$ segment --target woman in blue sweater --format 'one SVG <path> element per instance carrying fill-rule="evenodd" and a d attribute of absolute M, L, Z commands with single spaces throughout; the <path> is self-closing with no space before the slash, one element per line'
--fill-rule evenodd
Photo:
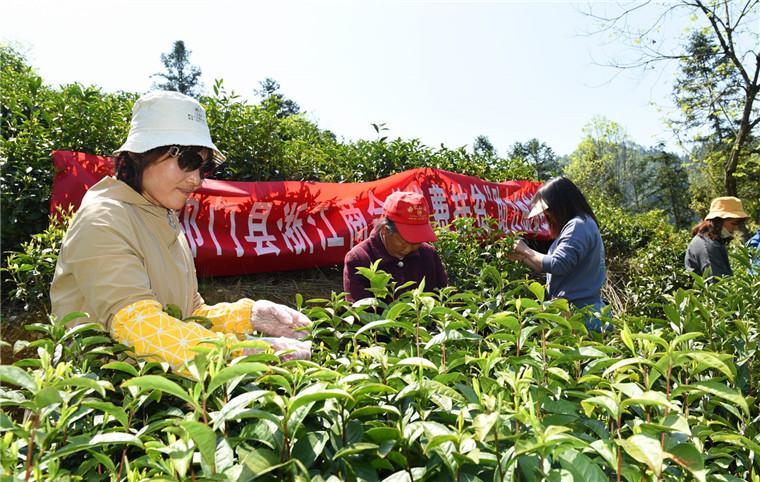
<path fill-rule="evenodd" d="M 576 308 L 591 306 L 596 313 L 604 306 L 601 299 L 601 291 L 606 275 L 605 252 L 597 221 L 592 209 L 584 196 L 575 184 L 565 177 L 555 177 L 544 184 L 533 197 L 529 217 L 543 215 L 548 223 L 551 234 L 555 239 L 546 254 L 533 250 L 522 240 L 515 241 L 512 258 L 522 262 L 538 273 L 547 273 L 548 294 L 552 298 L 565 298 Z M 601 331 L 602 323 L 598 318 L 589 318 L 585 323 L 590 330 Z"/>

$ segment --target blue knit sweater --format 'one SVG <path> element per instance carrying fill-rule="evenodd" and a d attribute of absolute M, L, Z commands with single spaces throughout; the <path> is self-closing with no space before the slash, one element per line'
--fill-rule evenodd
<path fill-rule="evenodd" d="M 548 292 L 551 298 L 563 297 L 578 308 L 599 303 L 601 302 L 601 289 L 604 283 L 606 274 L 605 252 L 598 226 L 591 217 L 574 217 L 562 229 L 557 239 L 552 243 L 547 254 L 542 261 L 542 271 L 547 273 Z"/>

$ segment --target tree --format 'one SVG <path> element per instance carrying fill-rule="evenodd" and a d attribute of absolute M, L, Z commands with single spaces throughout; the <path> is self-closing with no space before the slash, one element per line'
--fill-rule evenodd
<path fill-rule="evenodd" d="M 475 155 L 490 159 L 497 157 L 497 153 L 495 147 L 487 136 L 483 135 L 478 135 L 473 144 L 473 152 Z"/>
<path fill-rule="evenodd" d="M 594 119 L 583 129 L 585 136 L 579 147 L 570 155 L 570 161 L 564 172 L 586 193 L 595 197 L 601 197 L 634 213 L 643 212 L 648 209 L 648 194 L 652 180 L 652 169 L 647 163 L 644 148 L 630 141 L 624 129 L 618 123 L 599 117 Z"/>
<path fill-rule="evenodd" d="M 647 154 L 646 164 L 652 167 L 652 174 L 651 181 L 648 186 L 649 190 L 646 194 L 647 200 L 647 208 L 654 208 L 661 209 L 667 212 L 671 221 L 678 229 L 687 228 L 692 221 L 695 214 L 689 208 L 689 181 L 687 172 L 681 159 L 673 153 L 666 152 L 662 143 Z"/>
<path fill-rule="evenodd" d="M 560 174 L 561 170 L 558 158 L 551 147 L 535 138 L 523 143 L 515 142 L 510 149 L 509 158 L 514 159 L 519 159 L 531 166 L 535 171 L 536 179 L 544 181 Z"/>
<path fill-rule="evenodd" d="M 677 99 L 682 110 L 682 125 L 689 127 L 690 121 L 698 118 L 709 119 L 713 128 L 727 129 L 729 134 L 725 139 L 718 131 L 717 136 L 728 147 L 722 167 L 724 194 L 737 196 L 739 192 L 737 174 L 742 168 L 742 161 L 757 151 L 757 144 L 751 132 L 760 122 L 760 113 L 756 103 L 760 87 L 760 52 L 757 48 L 760 32 L 757 28 L 760 0 L 680 0 L 673 2 L 657 3 L 647 0 L 632 4 L 628 3 L 620 13 L 612 16 L 596 15 L 591 9 L 588 13 L 602 22 L 604 32 L 612 32 L 616 37 L 630 40 L 638 53 L 631 60 L 611 63 L 614 67 L 652 69 L 657 62 L 677 60 L 682 62 L 682 75 L 675 89 Z M 686 43 L 673 46 L 661 37 L 672 17 L 680 13 L 690 14 L 696 24 L 691 25 L 692 33 Z M 636 14 L 647 9 L 658 9 L 654 20 L 641 29 L 631 27 Z M 698 85 L 707 78 L 705 86 Z"/>
<path fill-rule="evenodd" d="M 609 135 L 599 136 L 586 127 L 586 135 L 574 152 L 570 156 L 570 161 L 565 169 L 565 173 L 579 188 L 588 197 L 601 198 L 611 205 L 622 205 L 624 198 L 615 168 L 620 143 Z"/>
<path fill-rule="evenodd" d="M 174 42 L 172 52 L 161 54 L 161 61 L 166 69 L 166 73 L 157 73 L 152 76 L 164 78 L 165 82 L 154 84 L 155 89 L 175 91 L 194 97 L 199 97 L 201 69 L 197 66 L 191 64 L 189 59 L 191 51 L 186 48 L 184 41 L 178 40 Z"/>
<path fill-rule="evenodd" d="M 262 104 L 265 108 L 273 110 L 278 118 L 282 118 L 298 114 L 300 113 L 300 106 L 294 101 L 285 97 L 280 91 L 280 84 L 275 80 L 271 78 L 267 78 L 260 82 L 260 89 L 255 92 L 262 98 Z"/>

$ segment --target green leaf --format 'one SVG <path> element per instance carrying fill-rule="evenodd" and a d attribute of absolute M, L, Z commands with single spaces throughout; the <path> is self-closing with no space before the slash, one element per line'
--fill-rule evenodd
<path fill-rule="evenodd" d="M 299 439 L 293 447 L 292 455 L 303 463 L 306 468 L 310 468 L 313 464 L 321 455 L 330 437 L 327 431 L 317 431 L 315 432 L 309 432 Z"/>
<path fill-rule="evenodd" d="M 317 391 L 309 390 L 322 384 L 309 386 L 308 388 L 289 400 L 288 414 L 291 414 L 298 409 L 298 407 L 317 401 L 337 398 L 342 399 L 353 400 L 353 397 L 346 391 L 339 389 L 328 389 L 320 387 L 316 388 Z"/>
<path fill-rule="evenodd" d="M 735 376 L 734 370 L 728 365 L 715 353 L 703 351 L 688 351 L 683 354 L 704 366 L 720 371 L 728 378 L 730 382 L 734 382 Z"/>
<path fill-rule="evenodd" d="M 639 357 L 633 357 L 618 361 L 609 367 L 603 372 L 602 376 L 606 377 L 610 374 L 618 370 L 627 366 L 633 365 L 637 365 L 641 364 L 650 366 L 654 364 L 650 360 Z"/>
<path fill-rule="evenodd" d="M 438 368 L 435 364 L 428 360 L 424 358 L 420 357 L 410 357 L 397 361 L 394 366 L 410 366 L 421 367 L 425 369 L 429 369 L 438 372 Z"/>
<path fill-rule="evenodd" d="M 101 330 L 103 326 L 98 323 L 86 323 L 84 324 L 79 324 L 71 328 L 60 338 L 59 343 L 62 343 L 68 339 L 76 337 L 82 333 L 94 330 Z"/>
<path fill-rule="evenodd" d="M 489 413 L 482 413 L 473 418 L 472 427 L 479 441 L 484 442 L 490 433 L 498 418 L 498 413 L 494 412 Z"/>
<path fill-rule="evenodd" d="M 222 385 L 237 377 L 247 375 L 255 375 L 269 370 L 269 366 L 262 363 L 238 363 L 238 364 L 225 367 L 216 374 L 211 381 L 208 387 L 208 393 L 212 393 Z"/>
<path fill-rule="evenodd" d="M 126 412 L 122 407 L 114 405 L 113 403 L 107 402 L 91 401 L 87 400 L 81 405 L 98 410 L 109 415 L 120 423 L 126 429 L 128 425 L 128 416 Z"/>
<path fill-rule="evenodd" d="M 593 462 L 589 457 L 573 449 L 569 449 L 562 452 L 558 457 L 562 468 L 572 473 L 574 481 L 595 482 L 608 482 L 608 479 L 600 467 Z"/>
<path fill-rule="evenodd" d="M 684 342 L 704 336 L 704 334 L 700 332 L 690 332 L 678 336 L 674 338 L 671 342 L 671 346 L 675 348 L 679 345 Z"/>
<path fill-rule="evenodd" d="M 739 447 L 748 449 L 752 451 L 756 454 L 760 454 L 760 444 L 746 437 L 739 434 L 726 432 L 721 432 L 719 433 L 711 434 L 710 437 L 714 442 L 725 442 Z"/>
<path fill-rule="evenodd" d="M 55 452 L 43 456 L 43 461 L 48 462 L 83 450 L 87 451 L 98 446 L 111 444 L 118 445 L 135 445 L 141 448 L 143 447 L 141 440 L 133 434 L 117 432 L 108 432 L 95 435 L 93 438 L 88 435 L 85 435 L 69 438 L 68 443 Z"/>
<path fill-rule="evenodd" d="M 532 292 L 539 302 L 543 302 L 545 298 L 545 289 L 543 285 L 539 283 L 534 281 L 528 285 L 528 289 Z"/>
<path fill-rule="evenodd" d="M 131 364 L 126 362 L 120 361 L 113 361 L 115 362 L 110 362 L 100 367 L 104 369 L 115 370 L 120 371 L 126 373 L 135 377 L 139 375 L 137 369 Z"/>
<path fill-rule="evenodd" d="M 274 392 L 263 390 L 253 390 L 241 394 L 226 402 L 219 411 L 211 414 L 214 430 L 218 429 L 223 423 L 229 420 L 237 420 L 245 414 L 248 414 L 247 407 L 254 402 L 273 393 Z"/>
<path fill-rule="evenodd" d="M 72 321 L 79 318 L 89 318 L 89 314 L 85 312 L 71 312 L 64 316 L 59 322 L 60 324 L 65 325 L 69 324 Z"/>
<path fill-rule="evenodd" d="M 454 330 L 445 330 L 432 337 L 424 347 L 427 350 L 434 346 L 450 341 L 463 340 L 477 340 L 482 338 L 479 335 L 468 332 L 462 332 Z"/>
<path fill-rule="evenodd" d="M 197 405 L 187 392 L 182 389 L 178 384 L 162 376 L 154 375 L 146 375 L 123 382 L 122 387 L 138 387 L 141 391 L 150 390 L 157 390 L 164 393 L 172 395 L 196 407 Z"/>
<path fill-rule="evenodd" d="M 691 472 L 695 479 L 700 482 L 705 482 L 707 472 L 704 468 L 704 459 L 702 455 L 692 444 L 684 443 L 671 448 L 667 454 L 674 461 Z"/>
<path fill-rule="evenodd" d="M 659 478 L 662 471 L 662 466 L 665 455 L 662 449 L 660 440 L 650 436 L 642 434 L 632 435 L 629 439 L 619 439 L 615 441 L 634 459 L 648 466 L 655 474 Z"/>
<path fill-rule="evenodd" d="M 196 421 L 187 420 L 180 422 L 179 426 L 186 430 L 189 435 L 194 442 L 200 453 L 202 458 L 207 465 L 212 468 L 212 472 L 216 473 L 215 451 L 216 453 L 216 434 L 211 428 L 204 424 Z"/>
<path fill-rule="evenodd" d="M 58 388 L 67 387 L 80 387 L 94 390 L 102 396 L 105 396 L 105 385 L 110 386 L 110 382 L 106 382 L 102 381 L 100 382 L 84 376 L 80 376 L 78 377 L 71 377 L 58 381 L 54 386 Z"/>
<path fill-rule="evenodd" d="M 634 398 L 629 398 L 621 402 L 621 408 L 624 409 L 631 405 L 654 406 L 666 407 L 675 411 L 680 411 L 680 406 L 672 401 L 669 401 L 664 393 L 656 391 L 648 391 Z"/>
<path fill-rule="evenodd" d="M 280 461 L 278 456 L 271 450 L 266 448 L 257 448 L 252 450 L 239 450 L 239 454 L 240 462 L 246 466 L 256 476 L 262 475 L 268 472 L 278 465 Z"/>
<path fill-rule="evenodd" d="M 581 404 L 587 417 L 590 417 L 593 412 L 593 407 L 598 406 L 606 409 L 609 415 L 617 419 L 620 409 L 620 408 L 614 399 L 605 395 L 596 396 L 587 398 L 581 401 Z"/>
<path fill-rule="evenodd" d="M 22 369 L 11 365 L 0 365 L 0 382 L 9 383 L 23 388 L 35 393 L 37 389 L 37 385 L 34 379 Z"/>
<path fill-rule="evenodd" d="M 750 415 L 750 411 L 746 399 L 737 391 L 730 388 L 725 385 L 718 382 L 708 380 L 678 387 L 673 393 L 673 398 L 678 393 L 688 390 L 697 390 L 702 392 L 711 394 L 715 396 L 723 399 L 741 408 L 748 418 Z"/>
<path fill-rule="evenodd" d="M 409 322 L 403 322 L 391 320 L 381 319 L 383 320 L 378 320 L 368 323 L 360 328 L 353 336 L 357 336 L 368 331 L 383 328 L 398 328 L 403 330 L 409 333 L 414 333 L 414 326 Z"/>
<path fill-rule="evenodd" d="M 58 390 L 51 386 L 49 386 L 44 388 L 37 393 L 34 398 L 35 405 L 39 408 L 43 408 L 56 403 L 60 403 L 63 401 Z"/>
<path fill-rule="evenodd" d="M 515 334 L 520 328 L 520 323 L 518 319 L 512 314 L 508 312 L 501 312 L 493 315 L 489 318 L 486 324 L 489 326 L 493 326 L 495 325 L 506 329 Z"/>
<path fill-rule="evenodd" d="M 620 332 L 620 337 L 624 344 L 628 348 L 632 355 L 636 355 L 635 345 L 631 336 L 631 332 L 626 322 Z"/>
<path fill-rule="evenodd" d="M 380 383 L 364 383 L 353 390 L 351 394 L 356 400 L 363 396 L 369 394 L 397 393 L 397 390 L 387 385 Z"/>
<path fill-rule="evenodd" d="M 332 458 L 337 459 L 347 456 L 358 454 L 364 452 L 377 450 L 379 447 L 378 445 L 371 443 L 355 443 L 341 449 L 336 452 Z"/>

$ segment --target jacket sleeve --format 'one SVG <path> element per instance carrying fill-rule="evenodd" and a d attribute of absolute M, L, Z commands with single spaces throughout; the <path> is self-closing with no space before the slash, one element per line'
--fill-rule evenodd
<path fill-rule="evenodd" d="M 210 319 L 212 323 L 211 330 L 217 332 L 232 333 L 241 335 L 253 333 L 251 321 L 251 315 L 254 301 L 247 298 L 242 298 L 236 302 L 230 303 L 220 303 L 213 305 L 202 304 L 194 310 L 193 315 L 206 317 Z"/>
<path fill-rule="evenodd" d="M 565 275 L 576 267 L 588 248 L 589 240 L 588 232 L 584 230 L 573 218 L 563 230 L 557 242 L 557 247 L 551 255 L 544 256 L 542 262 L 542 272 L 560 275 Z"/>
<path fill-rule="evenodd" d="M 121 309 L 137 301 L 157 298 L 151 286 L 139 249 L 133 242 L 137 237 L 131 230 L 131 225 L 123 221 L 125 215 L 113 206 L 88 206 L 76 215 L 82 218 L 75 221 L 67 233 L 59 257 L 66 260 L 75 283 L 93 312 L 89 314 L 108 328 L 113 316 Z"/>
<path fill-rule="evenodd" d="M 181 321 L 163 312 L 160 302 L 150 299 L 145 299 L 128 305 L 117 312 L 110 325 L 110 334 L 117 342 L 130 346 L 138 357 L 167 362 L 174 370 L 180 370 L 184 363 L 194 358 L 195 353 L 192 349 L 204 340 L 218 338 L 224 336 L 231 343 L 237 340 L 233 335 L 221 335 L 205 328 L 197 323 Z"/>
<path fill-rule="evenodd" d="M 706 268 L 710 264 L 709 261 L 706 248 L 703 241 L 699 236 L 695 236 L 689 244 L 685 255 L 684 262 L 685 268 L 690 271 L 692 271 L 701 276 Z"/>
<path fill-rule="evenodd" d="M 357 267 L 369 267 L 371 263 L 368 258 L 364 259 L 353 252 L 349 251 L 344 260 L 343 281 L 343 290 L 348 293 L 347 298 L 350 301 L 356 301 L 373 296 L 368 290 L 370 283 L 368 279 L 357 272 Z"/>

